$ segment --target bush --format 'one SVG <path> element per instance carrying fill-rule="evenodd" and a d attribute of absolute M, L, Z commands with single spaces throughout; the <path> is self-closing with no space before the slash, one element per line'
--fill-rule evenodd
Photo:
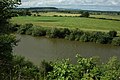
<path fill-rule="evenodd" d="M 78 29 L 74 29 L 76 30 L 71 30 L 69 35 L 66 36 L 66 39 L 70 40 L 74 40 L 78 41 L 80 38 L 84 33 L 84 32 Z"/>
<path fill-rule="evenodd" d="M 115 31 L 109 31 L 108 33 L 110 37 L 116 37 L 117 36 L 117 32 Z"/>
<path fill-rule="evenodd" d="M 78 55 L 77 56 L 77 64 L 75 65 L 70 63 L 70 60 L 67 59 L 67 60 L 58 61 L 52 64 L 53 68 L 54 69 L 50 72 L 49 72 L 47 76 L 47 80 L 119 80 L 120 72 L 120 62 L 116 57 L 112 57 L 107 63 L 103 64 L 102 65 L 99 59 L 99 58 L 94 57 L 88 58 L 84 58 Z"/>
<path fill-rule="evenodd" d="M 64 17 L 61 15 L 59 15 L 59 17 Z"/>
<path fill-rule="evenodd" d="M 53 15 L 53 17 L 58 17 L 58 15 Z"/>
<path fill-rule="evenodd" d="M 99 39 L 102 34 L 103 36 L 103 33 L 102 32 L 98 32 L 94 31 L 95 32 L 90 33 L 90 42 L 95 42 Z"/>
<path fill-rule="evenodd" d="M 113 45 L 120 46 L 120 37 L 115 37 L 114 39 L 113 37 L 112 43 Z"/>
<path fill-rule="evenodd" d="M 32 25 L 34 24 L 29 23 L 31 24 L 27 24 L 20 26 L 19 30 L 18 28 L 18 33 L 23 34 L 25 34 L 28 29 L 34 26 Z"/>
<path fill-rule="evenodd" d="M 46 35 L 48 36 L 46 37 L 55 38 L 59 38 L 60 32 L 61 31 L 57 28 L 53 28 L 51 29 L 47 29 Z"/>
<path fill-rule="evenodd" d="M 88 42 L 90 39 L 89 38 L 90 34 L 89 33 L 85 33 L 80 37 L 80 41 L 84 42 Z"/>
<path fill-rule="evenodd" d="M 26 24 L 21 26 L 16 24 L 15 27 L 11 28 L 14 30 L 17 30 L 18 28 L 18 33 L 22 34 L 26 34 L 36 36 L 45 36 L 51 38 L 64 38 L 68 40 L 72 40 L 86 42 L 93 42 L 103 44 L 111 44 L 111 43 L 115 45 L 119 45 L 119 41 L 118 37 L 116 41 L 116 38 L 112 41 L 113 38 L 117 36 L 117 32 L 115 31 L 109 31 L 108 33 L 96 31 L 90 32 L 84 32 L 78 29 L 78 28 L 70 30 L 71 29 L 65 28 L 48 28 L 40 27 L 36 27 L 34 26 L 33 28 L 33 24 Z"/>
<path fill-rule="evenodd" d="M 72 41 L 75 40 L 75 35 L 72 33 L 65 38 Z"/>
<path fill-rule="evenodd" d="M 15 32 L 19 29 L 21 25 L 17 24 L 12 24 L 10 28 L 11 33 L 12 32 Z"/>
<path fill-rule="evenodd" d="M 44 28 L 40 27 L 34 27 L 32 33 L 33 36 L 45 36 L 46 34 L 46 32 Z"/>
<path fill-rule="evenodd" d="M 67 28 L 59 28 L 60 30 L 60 34 L 58 35 L 60 39 L 61 38 L 66 38 L 64 37 L 70 34 L 70 30 Z"/>
<path fill-rule="evenodd" d="M 28 31 L 27 29 L 25 34 L 30 35 L 32 35 L 33 29 L 33 27 L 29 28 Z"/>
<path fill-rule="evenodd" d="M 48 73 L 49 71 L 50 73 L 53 69 L 53 68 L 50 64 L 52 63 L 49 63 L 44 60 L 43 60 L 40 65 L 40 74 L 42 79 L 40 80 L 43 80 L 47 77 Z"/>
<path fill-rule="evenodd" d="M 89 17 L 90 16 L 89 12 L 83 12 L 80 17 Z"/>

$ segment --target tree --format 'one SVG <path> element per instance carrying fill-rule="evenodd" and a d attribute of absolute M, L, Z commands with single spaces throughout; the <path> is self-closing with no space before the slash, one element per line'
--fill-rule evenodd
<path fill-rule="evenodd" d="M 20 0 L 0 0 L 0 34 L 8 33 L 9 27 L 9 21 L 8 21 L 11 17 L 12 16 L 11 9 L 15 7 L 16 7 L 17 4 L 20 4 Z"/>
<path fill-rule="evenodd" d="M 89 12 L 83 12 L 80 17 L 89 17 L 90 16 Z"/>
<path fill-rule="evenodd" d="M 14 35 L 10 35 L 9 30 L 9 25 L 10 27 L 9 20 L 11 17 L 11 9 L 15 7 L 16 7 L 16 5 L 20 4 L 20 0 L 0 0 L 0 79 L 3 80 L 10 80 L 12 79 L 10 75 L 11 75 L 11 71 L 12 67 L 11 63 L 13 54 L 12 56 L 11 52 L 12 54 L 12 47 L 16 44 L 16 40 Z"/>

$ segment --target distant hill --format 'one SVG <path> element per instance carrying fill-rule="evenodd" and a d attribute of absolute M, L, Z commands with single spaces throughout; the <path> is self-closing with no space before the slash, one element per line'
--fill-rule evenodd
<path fill-rule="evenodd" d="M 59 9 L 55 7 L 31 7 L 29 8 L 17 8 L 14 10 L 24 10 L 37 11 L 57 11 Z"/>
<path fill-rule="evenodd" d="M 31 7 L 28 9 L 57 9 L 59 8 L 53 7 Z"/>

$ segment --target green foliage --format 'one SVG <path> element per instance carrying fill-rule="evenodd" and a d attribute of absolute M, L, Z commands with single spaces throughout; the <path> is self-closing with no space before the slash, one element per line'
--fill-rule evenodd
<path fill-rule="evenodd" d="M 47 30 L 46 35 L 51 38 L 59 38 L 60 30 L 57 28 L 52 28 Z"/>
<path fill-rule="evenodd" d="M 115 37 L 114 39 L 113 37 L 112 43 L 113 45 L 120 46 L 120 37 Z"/>
<path fill-rule="evenodd" d="M 67 36 L 65 38 L 69 40 L 74 40 L 79 41 L 81 36 L 85 33 L 77 28 L 75 30 L 71 30 L 69 35 L 68 33 Z"/>
<path fill-rule="evenodd" d="M 78 55 L 77 56 L 78 61 L 77 59 L 78 64 L 72 65 L 74 64 L 71 64 L 69 60 L 66 60 L 58 61 L 52 64 L 53 68 L 53 71 L 49 72 L 49 74 L 47 76 L 47 80 L 119 80 L 120 74 L 120 61 L 115 57 L 111 58 L 106 64 L 101 64 L 99 58 L 94 58 L 96 57 L 90 58 L 84 58 Z"/>
<path fill-rule="evenodd" d="M 95 31 L 91 33 L 90 38 L 90 42 L 95 42 L 100 38 L 102 38 L 100 37 L 104 34 L 101 32 L 97 32 Z"/>
<path fill-rule="evenodd" d="M 48 15 L 52 13 L 46 13 L 48 14 L 41 13 L 44 15 L 40 17 L 29 16 L 25 16 L 13 17 L 11 20 L 12 23 L 16 23 L 21 24 L 31 23 L 37 26 L 50 27 L 48 28 L 54 27 L 61 28 L 59 27 L 73 29 L 77 28 L 89 31 L 95 31 L 93 30 L 102 31 L 109 31 L 111 30 L 120 31 L 120 21 L 106 20 L 105 20 L 90 18 L 75 17 L 51 17 Z M 120 16 L 116 16 L 105 15 L 100 15 L 101 18 L 102 17 L 108 17 L 109 19 L 109 16 L 112 18 L 119 18 L 120 20 Z M 75 14 L 70 14 L 70 15 L 74 15 Z M 99 17 L 100 16 L 95 16 L 95 17 Z M 67 15 L 68 16 L 69 16 L 69 14 Z M 43 16 L 46 15 L 48 16 Z M 65 15 L 64 13 L 63 15 Z M 54 16 L 54 13 L 53 14 Z"/>
<path fill-rule="evenodd" d="M 19 29 L 21 25 L 17 24 L 11 24 L 10 30 L 11 32 L 15 32 Z"/>
<path fill-rule="evenodd" d="M 11 80 L 11 76 L 9 76 L 12 68 L 12 57 L 13 59 L 12 50 L 12 46 L 13 48 L 16 44 L 16 40 L 14 35 L 10 35 L 10 30 L 11 26 L 9 22 L 9 20 L 12 16 L 11 13 L 11 9 L 15 7 L 16 5 L 20 3 L 20 0 L 0 0 L 0 79 L 3 80 Z"/>
<path fill-rule="evenodd" d="M 40 27 L 33 27 L 32 34 L 34 36 L 45 36 L 46 34 L 46 30 L 44 28 Z"/>
<path fill-rule="evenodd" d="M 117 36 L 117 32 L 115 31 L 109 31 L 108 33 L 110 37 L 116 37 Z"/>
<path fill-rule="evenodd" d="M 64 37 L 70 34 L 70 30 L 67 28 L 62 28 L 58 29 L 60 30 L 59 34 L 59 38 L 66 38 Z"/>
<path fill-rule="evenodd" d="M 9 27 L 9 23 L 8 18 L 9 20 L 12 16 L 11 17 L 12 12 L 11 14 L 11 9 L 15 7 L 15 5 L 19 4 L 20 2 L 20 0 L 0 0 L 0 34 L 7 33 L 8 33 Z"/>
<path fill-rule="evenodd" d="M 40 79 L 39 68 L 29 61 L 25 60 L 25 58 L 20 56 L 14 56 L 12 62 L 13 68 L 12 66 L 11 74 L 12 80 L 39 80 Z"/>
<path fill-rule="evenodd" d="M 103 73 L 102 71 L 102 73 L 101 80 L 119 80 L 120 78 L 120 61 L 115 57 L 114 57 L 110 58 L 110 59 L 102 68 Z"/>
<path fill-rule="evenodd" d="M 89 12 L 84 12 L 79 16 L 82 17 L 89 17 L 90 16 Z"/>
<path fill-rule="evenodd" d="M 21 34 L 25 34 L 27 30 L 31 28 L 33 25 L 34 24 L 27 24 L 20 26 L 18 30 L 18 33 Z"/>
<path fill-rule="evenodd" d="M 28 30 L 26 30 L 25 34 L 30 35 L 32 35 L 33 29 L 33 27 L 29 28 Z"/>
<path fill-rule="evenodd" d="M 65 60 L 61 61 L 59 63 L 59 61 L 52 64 L 53 68 L 53 71 L 49 72 L 49 74 L 47 76 L 47 80 L 75 80 L 75 75 L 73 74 L 74 72 L 75 67 L 71 64 L 70 65 L 69 60 Z"/>
<path fill-rule="evenodd" d="M 4 34 L 6 35 L 0 35 L 0 79 L 2 80 L 6 80 L 10 77 L 8 75 L 9 73 L 8 72 L 10 71 L 12 64 L 11 64 L 13 56 L 12 53 L 12 46 L 13 48 L 16 44 L 17 40 L 16 40 L 14 35 L 10 35 Z"/>
<path fill-rule="evenodd" d="M 50 64 L 52 63 L 49 63 L 44 60 L 43 60 L 40 65 L 40 74 L 41 78 L 45 80 L 48 74 L 48 72 L 52 71 L 53 69 L 53 68 Z"/>
<path fill-rule="evenodd" d="M 62 38 L 73 41 L 89 42 L 93 42 L 103 44 L 111 44 L 111 43 L 115 45 L 118 45 L 119 47 L 119 38 L 115 38 L 115 37 L 117 34 L 117 32 L 115 31 L 110 31 L 107 33 L 98 31 L 88 32 L 82 31 L 77 28 L 75 29 L 71 29 L 73 30 L 66 28 L 49 28 L 41 27 L 33 26 L 33 24 L 26 24 L 19 27 L 18 25 L 16 25 L 13 27 L 12 28 L 13 30 L 17 30 L 18 28 L 18 31 L 17 32 L 21 34 L 26 34 L 36 36 L 45 36 L 51 38 Z"/>

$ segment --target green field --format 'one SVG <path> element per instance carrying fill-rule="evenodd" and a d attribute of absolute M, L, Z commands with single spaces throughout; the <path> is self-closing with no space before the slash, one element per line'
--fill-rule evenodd
<path fill-rule="evenodd" d="M 120 32 L 120 21 L 107 20 L 97 19 L 88 18 L 74 17 L 53 17 L 43 16 L 39 17 L 29 16 L 24 16 L 20 17 L 13 17 L 11 20 L 12 23 L 24 24 L 27 23 L 32 23 L 37 26 L 50 27 L 63 27 L 74 28 L 78 28 L 82 30 L 87 30 L 94 31 L 98 30 L 99 31 L 104 31 L 115 30 L 119 32 Z"/>
<path fill-rule="evenodd" d="M 90 17 L 102 18 L 113 19 L 119 19 L 120 21 L 120 15 L 90 15 Z"/>

